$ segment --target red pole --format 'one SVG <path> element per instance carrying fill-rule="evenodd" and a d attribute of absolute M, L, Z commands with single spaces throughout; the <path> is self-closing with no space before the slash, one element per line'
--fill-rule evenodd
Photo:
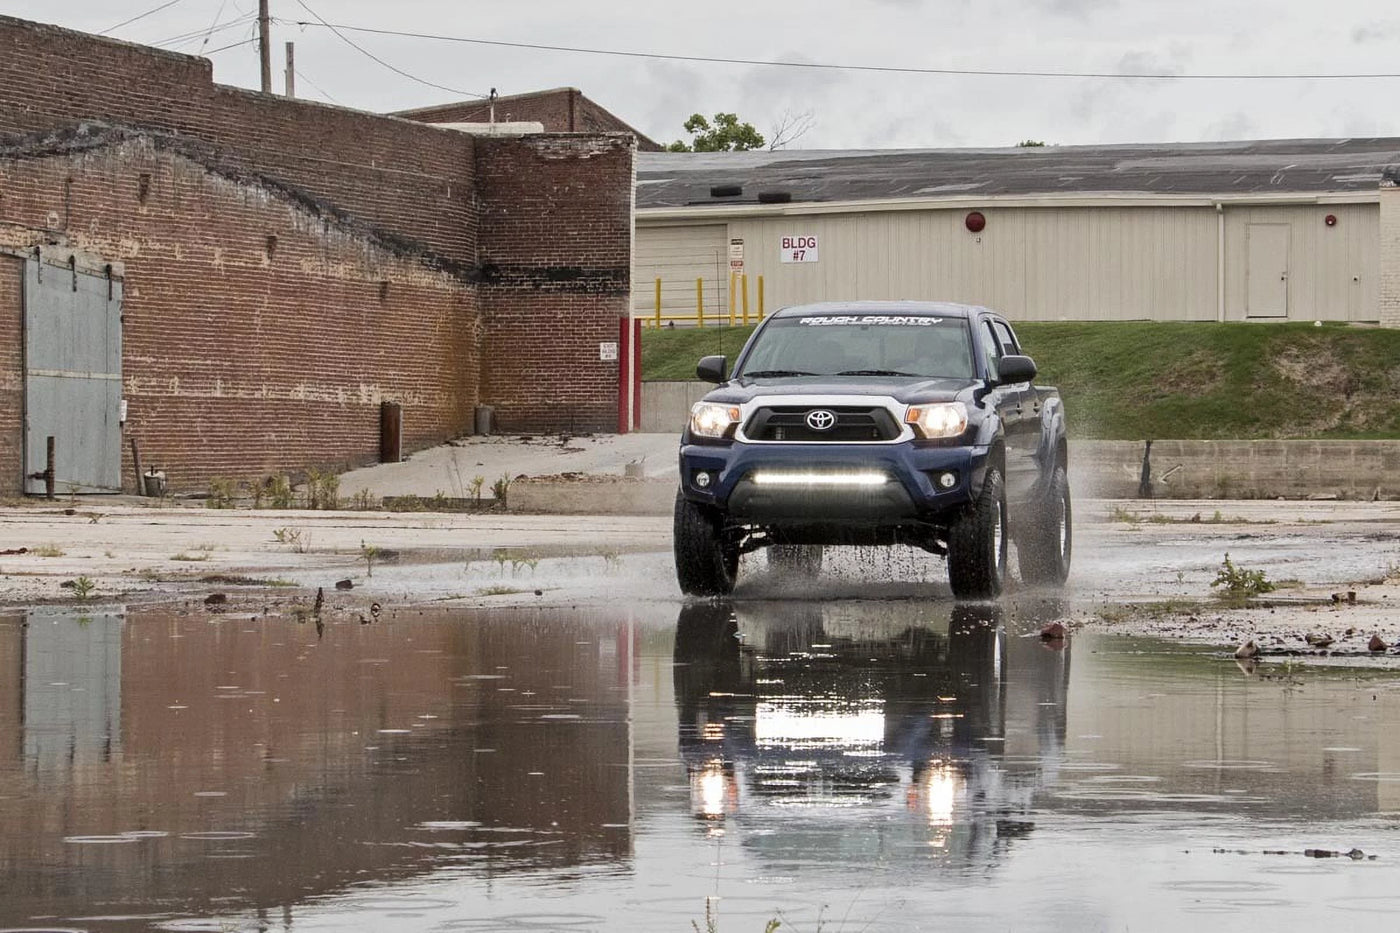
<path fill-rule="evenodd" d="M 640 318 L 633 321 L 633 355 L 632 359 L 633 391 L 632 401 L 633 407 L 633 430 L 640 430 L 642 425 L 642 322 Z"/>
<path fill-rule="evenodd" d="M 631 358 L 630 342 L 631 330 L 629 318 L 619 318 L 618 375 L 618 410 L 617 433 L 627 434 L 630 421 L 629 389 L 631 384 L 628 371 Z"/>

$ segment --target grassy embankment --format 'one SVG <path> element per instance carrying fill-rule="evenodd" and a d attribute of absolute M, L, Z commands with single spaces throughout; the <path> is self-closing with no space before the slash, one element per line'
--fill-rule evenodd
<path fill-rule="evenodd" d="M 1338 325 L 1113 322 L 1109 323 L 1018 323 L 1016 332 L 1040 369 L 1039 383 L 1057 386 L 1066 400 L 1072 437 L 1105 439 L 1198 438 L 1400 438 L 1400 330 Z M 706 354 L 723 353 L 733 360 L 752 327 L 644 330 L 643 371 L 646 380 L 693 380 L 695 360 Z"/>

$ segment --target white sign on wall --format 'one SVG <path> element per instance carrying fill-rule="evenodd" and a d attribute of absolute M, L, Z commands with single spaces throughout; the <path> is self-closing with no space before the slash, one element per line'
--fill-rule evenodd
<path fill-rule="evenodd" d="M 784 236 L 780 238 L 780 258 L 783 263 L 809 262 L 813 263 L 818 262 L 818 239 L 814 234 L 804 236 Z"/>
<path fill-rule="evenodd" d="M 617 342 L 600 342 L 599 347 L 599 361 L 618 361 L 618 346 Z"/>

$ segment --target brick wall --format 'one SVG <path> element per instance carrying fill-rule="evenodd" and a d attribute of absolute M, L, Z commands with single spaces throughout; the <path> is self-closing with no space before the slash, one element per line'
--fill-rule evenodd
<path fill-rule="evenodd" d="M 618 341 L 618 319 L 629 314 L 631 239 L 632 139 L 618 136 L 593 136 L 584 149 L 578 139 L 538 136 L 479 141 L 477 167 L 482 204 L 481 239 L 484 395 L 497 407 L 497 423 L 506 431 L 540 431 L 557 424 L 557 430 L 610 432 L 617 429 L 618 362 L 600 362 L 598 343 Z"/>
<path fill-rule="evenodd" d="M 162 130 L 205 141 L 230 163 L 283 181 L 360 219 L 456 261 L 471 263 L 475 257 L 476 217 L 472 174 L 474 142 L 470 137 L 410 121 L 214 85 L 210 61 L 0 16 L 0 134 L 29 134 L 88 120 Z"/>
<path fill-rule="evenodd" d="M 1400 327 L 1400 169 L 1391 169 L 1381 183 L 1379 202 L 1379 318 L 1382 326 Z"/>
<path fill-rule="evenodd" d="M 163 150 L 152 137 L 117 137 L 111 145 L 70 153 L 0 160 L 0 245 L 23 250 L 49 238 L 44 231 L 54 210 L 70 211 L 64 245 L 93 256 L 119 259 L 124 266 L 123 391 L 130 407 L 122 455 L 130 456 L 126 439 L 137 437 L 145 464 L 167 470 L 176 489 L 200 488 L 211 477 L 254 478 L 274 472 L 372 462 L 377 459 L 380 400 L 402 401 L 406 447 L 422 447 L 468 431 L 477 397 L 480 328 L 475 287 L 363 232 L 326 219 L 272 189 L 218 174 L 184 156 Z M 16 301 L 7 286 L 15 260 L 0 265 L 0 328 L 17 326 Z M 11 437 L 19 414 L 4 403 L 12 393 L 0 394 L 0 431 Z M 19 468 L 0 464 L 0 482 L 9 492 L 18 489 Z M 0 338 L 0 371 L 9 372 L 12 340 Z M 123 468 L 123 483 L 135 487 L 129 463 Z"/>
<path fill-rule="evenodd" d="M 0 254 L 0 496 L 16 493 L 21 489 L 22 455 L 22 393 L 23 381 L 22 318 L 22 295 L 24 268 L 22 260 Z"/>
<path fill-rule="evenodd" d="M 659 151 L 664 148 L 574 88 L 560 88 L 531 94 L 514 95 L 500 98 L 495 102 L 495 118 L 497 122 L 538 122 L 547 132 L 630 133 L 636 136 L 641 151 Z M 484 123 L 491 121 L 491 103 L 484 100 L 474 100 L 400 112 L 398 116 L 424 123 Z"/>
<path fill-rule="evenodd" d="M 631 137 L 575 135 L 485 141 L 414 122 L 214 85 L 208 61 L 0 16 L 0 235 L 0 245 L 24 249 L 47 242 L 82 251 L 94 265 L 125 265 L 124 389 L 146 462 L 168 468 L 177 489 L 196 488 L 210 476 L 250 477 L 275 470 L 357 463 L 374 458 L 380 398 L 404 399 L 406 445 L 420 446 L 469 429 L 475 403 L 495 403 L 505 430 L 611 431 L 616 428 L 617 363 L 598 361 L 598 343 L 617 340 L 617 319 L 628 312 L 633 174 Z M 4 380 L 5 348 L 0 346 L 0 435 L 17 428 L 19 413 Z M 0 491 L 18 488 L 19 469 L 0 459 Z"/>

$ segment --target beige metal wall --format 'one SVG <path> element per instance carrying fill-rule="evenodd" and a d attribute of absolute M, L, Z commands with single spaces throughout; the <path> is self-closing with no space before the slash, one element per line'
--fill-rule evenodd
<path fill-rule="evenodd" d="M 988 225 L 977 235 L 964 229 L 967 208 L 839 213 L 730 219 L 723 234 L 713 225 L 704 226 L 709 261 L 730 238 L 742 238 L 751 295 L 761 274 L 764 278 L 767 308 L 820 300 L 900 298 L 959 301 L 995 307 L 1017 320 L 1216 320 L 1219 313 L 1220 219 L 1210 206 L 982 207 Z M 1338 204 L 1321 206 L 1224 207 L 1225 318 L 1244 319 L 1247 295 L 1247 234 L 1251 222 L 1288 225 L 1288 318 L 1296 320 L 1378 320 L 1378 210 L 1376 204 Z M 682 229 L 640 216 L 638 228 L 638 307 L 649 309 L 648 276 L 656 274 L 642 257 L 684 248 Z M 780 263 L 780 237 L 817 235 L 818 263 Z M 668 286 L 666 312 L 687 310 L 679 294 L 673 307 Z M 1323 223 L 1328 213 L 1338 217 L 1335 227 Z M 692 274 L 688 307 L 694 306 Z"/>
<path fill-rule="evenodd" d="M 1377 204 L 1322 205 L 1249 207 L 1229 206 L 1225 209 L 1226 268 L 1226 320 L 1243 320 L 1259 316 L 1250 311 L 1249 229 L 1253 224 L 1287 227 L 1287 317 L 1291 320 L 1378 321 L 1379 317 L 1379 210 Z M 1329 227 L 1324 220 L 1331 214 L 1338 222 Z"/>
<path fill-rule="evenodd" d="M 655 311 L 655 278 L 661 277 L 663 309 L 668 314 L 693 313 L 696 309 L 696 278 L 704 278 L 704 310 L 707 316 L 728 312 L 728 273 L 727 228 L 725 224 L 681 225 L 651 227 L 640 224 L 636 225 L 633 296 L 634 313 L 643 317 Z"/>

